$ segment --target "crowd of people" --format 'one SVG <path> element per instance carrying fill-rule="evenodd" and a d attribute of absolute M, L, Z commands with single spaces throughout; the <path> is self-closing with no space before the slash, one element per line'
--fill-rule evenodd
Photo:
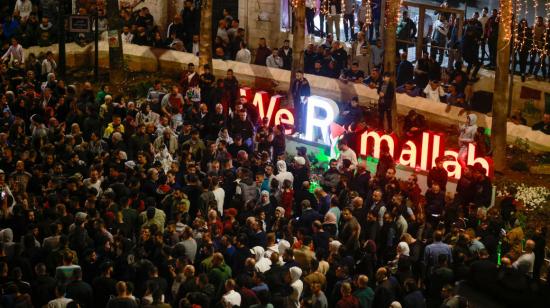
<path fill-rule="evenodd" d="M 427 191 L 421 190 L 417 173 L 400 180 L 390 149 L 383 147 L 376 170 L 371 173 L 364 161 L 359 160 L 351 145 L 368 126 L 354 98 L 343 116 L 351 130 L 338 143 L 339 154 L 322 173 L 306 148 L 299 147 L 293 157 L 287 153 L 284 125 L 271 126 L 245 97 L 239 96 L 239 83 L 231 70 L 218 80 L 205 66 L 199 75 L 192 63 L 172 85 L 156 81 L 144 99 L 115 94 L 109 84 L 97 85 L 87 82 L 77 86 L 58 79 L 52 53 L 41 62 L 21 52 L 17 39 L 12 37 L 12 48 L 0 66 L 0 100 L 2 111 L 0 134 L 0 301 L 2 307 L 236 307 L 396 307 L 468 307 L 469 300 L 458 292 L 467 285 L 478 293 L 511 306 L 549 306 L 549 283 L 541 281 L 548 228 L 544 224 L 525 230 L 519 218 L 522 210 L 512 187 L 502 202 L 491 207 L 492 183 L 481 165 L 465 166 L 455 192 L 450 191 L 443 159 L 436 159 L 436 166 L 427 173 Z M 412 111 L 405 120 L 405 134 L 411 139 L 428 125 L 421 116 Z M 475 141 L 475 115 L 468 115 L 469 124 L 461 128 L 461 146 Z M 390 94 L 387 83 L 380 91 Z M 293 85 L 293 95 L 303 96 Z M 440 97 L 436 89 L 427 94 Z"/>

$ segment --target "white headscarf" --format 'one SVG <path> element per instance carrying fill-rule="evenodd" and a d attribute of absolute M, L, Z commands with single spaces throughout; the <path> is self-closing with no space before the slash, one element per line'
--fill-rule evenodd
<path fill-rule="evenodd" d="M 402 255 L 409 256 L 410 252 L 410 250 L 408 244 L 405 242 L 400 242 L 397 247 L 398 255 L 400 256 Z"/>

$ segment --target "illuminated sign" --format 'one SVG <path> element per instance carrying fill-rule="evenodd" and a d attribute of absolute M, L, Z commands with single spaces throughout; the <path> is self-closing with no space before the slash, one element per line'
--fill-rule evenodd
<path fill-rule="evenodd" d="M 368 130 L 362 133 L 356 145 L 349 144 L 358 155 L 363 157 L 370 156 L 380 159 L 381 151 L 386 150 L 394 158 L 397 164 L 418 170 L 427 171 L 434 167 L 436 158 L 444 156 L 445 158 L 443 165 L 449 177 L 460 179 L 462 172 L 462 167 L 458 160 L 458 150 L 444 149 L 445 134 L 430 131 L 424 132 L 419 138 L 402 140 L 398 139 L 396 135 L 374 130 Z M 336 103 L 332 99 L 316 96 L 310 96 L 307 101 L 305 131 L 304 139 L 313 143 L 320 139 L 322 144 L 332 146 L 346 132 L 344 128 L 334 122 L 340 112 Z M 285 124 L 285 134 L 292 134 L 295 121 L 294 112 L 290 109 L 280 107 L 282 96 L 276 95 L 272 97 L 265 91 L 255 92 L 254 97 L 251 88 L 242 88 L 239 93 L 256 107 L 261 118 L 267 118 L 270 125 Z M 492 176 L 492 158 L 476 156 L 476 148 L 474 144 L 469 144 L 466 159 L 467 165 L 480 164 L 486 171 L 486 176 Z"/>

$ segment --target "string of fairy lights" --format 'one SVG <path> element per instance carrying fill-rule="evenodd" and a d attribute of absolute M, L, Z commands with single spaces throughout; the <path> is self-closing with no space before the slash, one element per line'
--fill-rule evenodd
<path fill-rule="evenodd" d="M 511 0 L 515 2 L 516 7 L 510 6 L 510 10 L 514 14 L 510 16 L 514 19 L 515 25 L 512 30 L 514 38 L 513 44 L 515 51 L 524 51 L 525 47 L 528 46 L 531 48 L 527 51 L 540 56 L 538 57 L 544 57 L 550 55 L 550 50 L 548 47 L 550 43 L 550 31 L 548 31 L 547 26 L 550 22 L 550 2 L 545 1 L 544 6 L 543 26 L 544 32 L 540 38 L 535 35 L 536 23 L 536 18 L 538 16 L 538 10 L 541 5 L 538 0 Z M 524 29 L 520 32 L 521 22 L 522 18 L 526 20 L 528 24 L 532 23 L 530 30 Z M 510 30 L 506 30 L 505 38 L 509 39 Z M 532 11 L 534 18 L 530 22 L 529 15 Z M 540 61 L 539 65 L 543 65 L 542 61 Z"/>

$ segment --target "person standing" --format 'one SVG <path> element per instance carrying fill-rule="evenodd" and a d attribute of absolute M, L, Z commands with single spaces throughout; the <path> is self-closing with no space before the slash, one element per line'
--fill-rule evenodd
<path fill-rule="evenodd" d="M 393 101 L 395 93 L 395 87 L 390 79 L 391 77 L 390 72 L 385 72 L 382 82 L 378 88 L 379 102 L 378 106 L 379 118 L 379 122 L 380 128 L 384 128 L 384 116 L 386 116 L 388 124 L 388 130 L 391 130 L 392 126 L 391 105 Z"/>
<path fill-rule="evenodd" d="M 477 78 L 477 74 L 480 68 L 481 64 L 479 60 L 479 50 L 478 43 L 481 39 L 482 27 L 477 18 L 473 18 L 468 21 L 465 27 L 461 45 L 462 49 L 463 58 L 468 64 L 466 74 L 469 76 L 473 67 L 473 71 L 471 77 L 471 81 L 476 81 L 480 78 Z"/>
<path fill-rule="evenodd" d="M 487 41 L 489 48 L 489 61 L 490 59 L 489 67 L 493 69 L 496 65 L 496 59 L 497 49 L 498 35 L 500 18 L 497 9 L 493 9 L 492 14 L 489 18 L 486 25 L 485 33 L 485 37 Z M 544 25 L 541 26 L 544 27 Z"/>
<path fill-rule="evenodd" d="M 519 58 L 520 73 L 522 82 L 524 82 L 526 77 L 527 63 L 528 57 L 533 45 L 532 42 L 532 30 L 529 26 L 527 21 L 524 17 L 519 23 L 517 32 L 518 44 L 515 49 L 518 54 Z"/>
<path fill-rule="evenodd" d="M 373 22 L 372 17 L 372 9 L 370 3 L 366 0 L 362 0 L 360 5 L 357 9 L 357 18 L 359 27 L 359 31 L 363 31 L 366 35 L 368 30 L 369 32 L 373 31 L 371 27 Z M 372 39 L 372 35 L 368 37 Z"/>
<path fill-rule="evenodd" d="M 343 9 L 344 11 L 343 18 L 345 19 L 343 20 L 344 26 L 344 32 L 346 40 L 347 41 L 354 40 L 355 36 L 354 32 L 355 22 L 355 3 L 354 5 L 355 0 L 344 0 L 343 3 L 345 5 Z"/>
<path fill-rule="evenodd" d="M 290 46 L 290 42 L 288 39 L 284 41 L 283 46 L 279 51 L 279 55 L 283 62 L 282 68 L 286 70 L 291 70 L 292 66 L 292 57 L 293 51 L 291 47 Z"/>
<path fill-rule="evenodd" d="M 305 5 L 306 6 L 305 11 L 306 22 L 307 32 L 311 39 L 313 40 L 314 36 L 315 28 L 314 21 L 316 10 L 316 0 L 306 0 Z"/>
<path fill-rule="evenodd" d="M 488 14 L 489 10 L 488 7 L 484 7 L 482 11 L 482 13 L 480 17 L 479 15 L 478 21 L 481 23 L 482 27 L 482 39 L 480 43 L 481 57 L 481 62 L 483 65 L 485 57 L 487 54 L 485 47 L 486 43 L 485 32 L 486 34 L 486 25 L 489 18 Z"/>
<path fill-rule="evenodd" d="M 256 50 L 256 52 L 254 64 L 259 65 L 266 66 L 266 61 L 268 57 L 272 54 L 271 50 L 267 47 L 266 40 L 265 38 L 260 38 L 258 47 Z"/>
<path fill-rule="evenodd" d="M 428 43 L 430 43 L 433 32 L 434 24 L 432 16 L 429 14 L 425 14 L 424 18 L 423 31 L 423 35 L 422 42 L 423 40 L 422 50 L 425 54 L 427 51 L 427 47 Z M 419 15 L 415 19 L 415 23 L 419 25 L 420 25 Z"/>
<path fill-rule="evenodd" d="M 18 42 L 16 38 L 14 37 L 12 38 L 11 39 L 11 44 L 8 49 L 4 54 L 0 60 L 4 61 L 8 60 L 13 62 L 16 60 L 23 65 L 24 63 L 25 65 L 25 58 L 23 48 Z"/>
<path fill-rule="evenodd" d="M 440 64 L 443 62 L 443 58 L 445 51 L 444 49 L 446 45 L 447 41 L 447 37 L 449 30 L 449 26 L 447 22 L 444 14 L 439 14 L 439 18 L 435 23 L 432 37 L 431 52 L 431 58 L 436 59 L 439 53 L 438 64 Z"/>
<path fill-rule="evenodd" d="M 535 24 L 532 31 L 533 43 L 533 47 L 531 52 L 530 65 L 530 69 L 529 74 L 537 75 L 540 68 L 542 67 L 543 78 L 546 78 L 546 56 L 544 52 L 545 47 L 545 43 L 546 27 L 542 16 L 537 16 Z M 536 59 L 538 55 L 539 60 L 537 63 Z"/>
<path fill-rule="evenodd" d="M 250 64 L 251 60 L 251 54 L 250 50 L 248 50 L 246 43 L 243 41 L 241 41 L 240 44 L 240 49 L 236 54 L 236 56 L 235 61 L 244 63 L 249 64 Z"/>
<path fill-rule="evenodd" d="M 308 80 L 303 76 L 303 72 L 299 70 L 296 73 L 296 78 L 291 84 L 290 90 L 294 104 L 294 106 L 296 113 L 296 133 L 305 133 L 305 127 L 307 107 L 307 100 L 311 93 L 310 86 Z"/>
<path fill-rule="evenodd" d="M 469 144 L 475 142 L 475 136 L 477 132 L 477 126 L 476 124 L 477 120 L 477 116 L 474 114 L 467 114 L 467 123 L 460 126 L 459 145 L 460 148 L 458 156 L 458 161 L 462 166 L 466 165 L 467 156 Z"/>
<path fill-rule="evenodd" d="M 401 21 L 397 24 L 397 53 L 402 50 L 407 52 L 410 41 L 414 38 L 417 32 L 417 28 L 416 25 L 409 16 L 408 11 L 402 11 L 402 17 Z"/>
<path fill-rule="evenodd" d="M 327 33 L 335 33 L 338 41 L 340 40 L 340 22 L 342 11 L 342 4 L 340 0 L 329 0 L 328 14 L 327 25 Z"/>

